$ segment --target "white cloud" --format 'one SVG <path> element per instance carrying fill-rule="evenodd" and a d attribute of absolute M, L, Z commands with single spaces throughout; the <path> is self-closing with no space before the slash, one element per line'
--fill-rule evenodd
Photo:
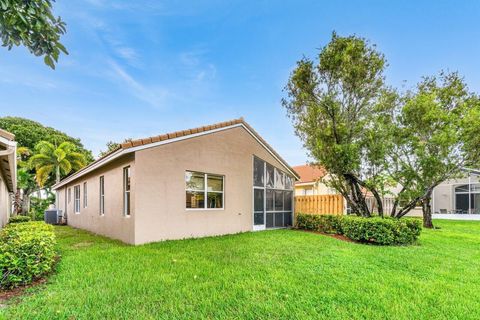
<path fill-rule="evenodd" d="M 113 60 L 108 60 L 109 64 L 114 74 L 114 78 L 118 80 L 127 87 L 132 94 L 137 98 L 147 103 L 151 106 L 155 108 L 162 108 L 165 100 L 168 94 L 167 90 L 163 88 L 152 88 L 144 86 L 143 84 L 136 80 L 125 70 Z"/>

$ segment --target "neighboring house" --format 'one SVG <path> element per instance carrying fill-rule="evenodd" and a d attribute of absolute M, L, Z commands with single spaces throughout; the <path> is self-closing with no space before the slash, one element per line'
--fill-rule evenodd
<path fill-rule="evenodd" d="M 314 195 L 327 195 L 338 194 L 338 192 L 332 188 L 328 187 L 323 183 L 324 179 L 328 179 L 327 173 L 324 168 L 319 167 L 310 165 L 299 165 L 292 168 L 297 172 L 301 179 L 295 182 L 295 196 Z"/>
<path fill-rule="evenodd" d="M 14 140 L 14 135 L 6 131 L 0 129 L 0 227 L 3 227 L 7 223 L 11 213 L 12 205 L 12 197 L 16 189 L 16 143 Z"/>
<path fill-rule="evenodd" d="M 53 187 L 57 191 L 58 207 L 66 214 L 68 224 L 132 244 L 140 244 L 162 240 L 219 235 L 272 228 L 291 226 L 293 221 L 293 184 L 298 177 L 296 173 L 242 118 L 217 124 L 123 143 L 120 148 L 99 159 L 85 168 L 61 181 Z"/>
<path fill-rule="evenodd" d="M 295 184 L 295 196 L 324 195 L 341 195 L 334 188 L 328 187 L 325 183 L 330 177 L 327 171 L 322 167 L 310 165 L 299 165 L 292 168 L 299 174 L 300 178 Z M 393 206 L 394 198 L 390 196 L 386 196 L 382 200 L 385 213 L 389 213 Z M 367 204 L 371 210 L 376 211 L 377 203 L 372 194 L 365 191 Z M 350 210 L 345 199 L 343 199 L 344 214 L 350 212 Z M 398 188 L 391 188 L 391 192 L 394 193 L 398 192 Z M 319 205 L 318 202 L 313 201 L 315 206 Z M 315 211 L 315 207 L 311 209 Z"/>
<path fill-rule="evenodd" d="M 465 175 L 463 178 L 447 180 L 434 188 L 432 196 L 432 209 L 433 213 L 438 214 L 480 214 L 480 170 L 469 169 L 465 169 Z"/>

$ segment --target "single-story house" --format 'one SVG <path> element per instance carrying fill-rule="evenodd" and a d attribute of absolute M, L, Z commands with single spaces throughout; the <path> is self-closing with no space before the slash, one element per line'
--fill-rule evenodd
<path fill-rule="evenodd" d="M 434 214 L 480 214 L 480 170 L 464 168 L 465 175 L 461 178 L 448 180 L 435 187 L 432 194 L 432 210 Z"/>
<path fill-rule="evenodd" d="M 16 189 L 16 143 L 14 140 L 15 136 L 7 131 L 0 129 L 0 228 L 4 226 L 7 223 L 11 213 L 12 207 L 12 199 Z"/>
<path fill-rule="evenodd" d="M 120 240 L 132 244 L 140 244 L 162 240 L 219 235 L 291 226 L 293 221 L 293 186 L 298 174 L 242 118 L 216 124 L 123 143 L 120 147 L 72 175 L 67 177 L 53 187 L 56 191 L 58 208 L 64 212 L 69 225 Z"/>

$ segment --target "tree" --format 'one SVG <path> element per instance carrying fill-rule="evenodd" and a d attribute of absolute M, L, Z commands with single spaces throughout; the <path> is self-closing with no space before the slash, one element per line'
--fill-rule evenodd
<path fill-rule="evenodd" d="M 14 46 L 24 45 L 30 52 L 36 56 L 43 56 L 45 64 L 54 69 L 59 57 L 60 53 L 68 54 L 67 49 L 60 43 L 60 38 L 66 31 L 65 24 L 60 17 L 55 18 L 52 12 L 52 5 L 55 0 L 26 0 L 22 1 L 16 0 L 0 0 L 0 36 L 2 40 L 2 44 L 10 50 Z"/>
<path fill-rule="evenodd" d="M 99 157 L 103 157 L 112 152 L 120 148 L 121 147 L 121 143 L 118 143 L 113 141 L 109 141 L 106 143 L 107 149 L 106 151 L 101 151 L 99 155 Z M 125 143 L 133 140 L 131 139 L 133 138 L 126 138 L 123 143 Z"/>
<path fill-rule="evenodd" d="M 54 175 L 55 179 L 55 183 L 59 183 L 62 176 L 67 176 L 71 171 L 76 171 L 84 167 L 86 163 L 84 155 L 76 151 L 76 147 L 72 143 L 64 142 L 57 147 L 46 141 L 40 141 L 35 148 L 37 153 L 30 158 L 30 163 L 36 170 L 36 179 L 39 186 L 44 187 L 49 178 Z"/>
<path fill-rule="evenodd" d="M 400 218 L 420 202 L 422 204 L 424 223 L 424 227 L 433 228 L 431 207 L 432 193 L 434 188 L 446 180 L 463 176 L 465 167 L 476 167 L 479 163 L 480 153 L 480 99 L 475 95 L 468 92 L 468 87 L 462 78 L 456 73 L 441 73 L 437 76 L 424 78 L 417 86 L 416 90 L 407 93 L 404 98 L 402 106 L 393 122 L 396 129 L 396 141 L 391 164 L 396 168 L 396 173 L 392 176 L 402 188 L 397 197 L 397 202 L 403 202 L 402 208 L 397 211 L 392 211 L 392 216 Z"/>
<path fill-rule="evenodd" d="M 22 147 L 17 147 L 17 189 L 15 197 L 14 206 L 15 207 L 14 212 L 18 214 L 19 213 L 28 214 L 30 207 L 30 197 L 32 193 L 38 190 L 38 187 L 35 181 L 35 176 L 32 172 L 29 165 L 29 157 L 31 156 L 31 152 L 28 148 Z"/>
<path fill-rule="evenodd" d="M 37 122 L 27 119 L 19 117 L 0 117 L 0 128 L 1 128 L 14 134 L 18 145 L 25 147 L 31 150 L 34 150 L 36 145 L 41 141 L 47 141 L 54 145 L 59 145 L 64 142 L 68 142 L 73 143 L 76 147 L 78 152 L 82 153 L 85 157 L 88 163 L 92 162 L 94 159 L 91 151 L 85 149 L 79 138 L 74 138 L 62 132 L 50 127 L 47 127 Z"/>
<path fill-rule="evenodd" d="M 331 177 L 329 184 L 344 196 L 355 214 L 368 216 L 372 214 L 366 200 L 367 194 L 372 194 L 376 201 L 379 215 L 383 215 L 382 197 L 386 191 L 387 178 L 386 171 L 386 155 L 391 147 L 388 125 L 384 130 L 378 130 L 389 118 L 396 101 L 396 94 L 385 86 L 383 73 L 386 63 L 384 56 L 364 39 L 355 36 L 341 37 L 334 32 L 330 43 L 321 49 L 318 58 L 318 63 L 306 58 L 298 61 L 285 89 L 288 95 L 282 102 L 293 122 L 296 134 L 300 137 L 309 153 L 316 163 L 326 169 Z"/>

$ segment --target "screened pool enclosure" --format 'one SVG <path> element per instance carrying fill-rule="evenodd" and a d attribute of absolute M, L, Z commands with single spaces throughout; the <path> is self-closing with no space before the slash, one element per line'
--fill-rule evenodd
<path fill-rule="evenodd" d="M 266 228 L 279 228 L 291 226 L 293 222 L 293 191 L 294 181 L 292 177 L 283 171 L 264 161 L 254 156 L 253 163 L 253 194 L 254 230 L 262 230 Z"/>

